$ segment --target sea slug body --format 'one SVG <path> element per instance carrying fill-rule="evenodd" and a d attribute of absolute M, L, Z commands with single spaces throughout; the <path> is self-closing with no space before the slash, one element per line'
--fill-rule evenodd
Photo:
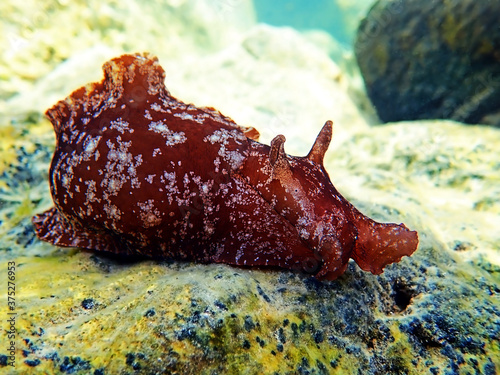
<path fill-rule="evenodd" d="M 242 127 L 212 108 L 198 108 L 173 98 L 164 85 L 165 74 L 157 59 L 146 53 L 120 56 L 104 64 L 104 81 L 83 86 L 46 112 L 55 129 L 57 143 L 49 173 L 51 193 L 56 207 L 33 217 L 37 237 L 51 244 L 124 254 L 138 254 L 150 257 L 222 263 L 241 266 L 270 266 L 301 271 L 331 281 L 344 272 L 350 257 L 364 270 L 379 274 L 385 266 L 413 253 L 418 246 L 418 235 L 403 225 L 378 223 L 363 215 L 334 188 L 323 165 L 323 159 L 332 137 L 332 122 L 326 122 L 307 157 L 288 156 L 284 150 L 285 136 L 277 135 L 269 146 L 258 142 L 259 133 L 253 128 Z"/>

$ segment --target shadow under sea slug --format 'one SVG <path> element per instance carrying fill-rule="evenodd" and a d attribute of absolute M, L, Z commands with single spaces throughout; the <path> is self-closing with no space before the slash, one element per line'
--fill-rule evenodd
<path fill-rule="evenodd" d="M 105 79 L 101 82 L 89 84 L 79 89 L 46 112 L 55 129 L 57 144 L 49 172 L 51 193 L 56 207 L 32 218 L 38 237 L 55 245 L 75 247 L 124 254 L 138 254 L 152 257 L 247 266 L 271 266 L 302 271 L 321 279 L 334 279 L 344 272 L 350 257 L 364 270 L 379 275 L 385 266 L 413 253 L 418 246 L 418 235 L 403 225 L 378 223 L 365 216 L 341 196 L 332 184 L 322 163 L 332 136 L 332 122 L 326 122 L 307 156 L 298 158 L 284 153 L 284 135 L 275 136 L 270 146 L 257 142 L 259 134 L 255 129 L 239 126 L 212 108 L 198 108 L 173 98 L 164 85 L 165 74 L 157 59 L 148 54 L 122 55 L 104 64 Z"/>

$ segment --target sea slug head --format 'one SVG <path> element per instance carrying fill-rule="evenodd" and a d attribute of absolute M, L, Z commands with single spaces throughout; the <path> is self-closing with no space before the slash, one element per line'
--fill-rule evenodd
<path fill-rule="evenodd" d="M 272 189 L 276 198 L 275 209 L 293 225 L 306 245 L 314 251 L 315 257 L 303 268 L 320 279 L 335 279 L 345 271 L 350 257 L 363 269 L 379 275 L 386 265 L 400 260 L 403 255 L 411 255 L 416 249 L 418 240 L 416 232 L 410 231 L 403 225 L 378 223 L 363 215 L 335 189 L 323 165 L 324 157 L 332 138 L 332 122 L 328 120 L 323 127 L 306 157 L 295 157 L 287 156 L 284 151 L 285 136 L 279 135 L 273 139 L 268 158 L 272 169 Z"/>

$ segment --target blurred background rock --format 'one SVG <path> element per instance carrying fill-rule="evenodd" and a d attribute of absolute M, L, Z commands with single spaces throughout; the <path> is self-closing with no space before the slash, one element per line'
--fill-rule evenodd
<path fill-rule="evenodd" d="M 500 126 L 500 30 L 497 16 L 500 12 L 500 1 L 455 0 L 449 1 L 419 0 L 378 0 L 361 24 L 356 39 L 355 51 L 368 94 L 374 105 L 381 120 L 385 122 L 424 119 L 449 119 L 471 124 L 484 124 Z"/>

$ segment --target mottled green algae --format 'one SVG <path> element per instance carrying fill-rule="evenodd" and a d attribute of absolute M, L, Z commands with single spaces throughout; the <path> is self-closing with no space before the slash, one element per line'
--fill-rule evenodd
<path fill-rule="evenodd" d="M 40 258 L 18 258 L 18 369 L 29 369 L 28 363 L 41 362 L 31 370 L 41 373 L 115 373 L 126 372 L 147 373 L 162 371 L 192 374 L 232 373 L 328 373 L 334 370 L 345 374 L 370 373 L 425 373 L 430 367 L 464 374 L 498 362 L 498 345 L 492 337 L 499 330 L 492 318 L 495 311 L 495 296 L 485 290 L 494 291 L 495 283 L 484 273 L 480 280 L 471 276 L 473 266 L 464 267 L 464 271 L 451 267 L 438 267 L 418 259 L 391 267 L 380 277 L 362 273 L 353 264 L 337 282 L 323 283 L 288 272 L 247 270 L 219 265 L 192 265 L 184 263 L 157 263 L 149 261 L 122 263 L 87 252 L 64 250 L 54 255 Z M 411 263 L 421 263 L 418 270 Z M 462 298 L 469 295 L 477 298 Z"/>
<path fill-rule="evenodd" d="M 228 267 L 208 266 L 208 270 L 200 270 L 200 266 L 186 267 L 176 270 L 149 262 L 124 267 L 105 274 L 93 264 L 88 254 L 81 253 L 63 258 L 45 258 L 36 262 L 21 261 L 18 276 L 19 280 L 30 280 L 21 284 L 18 299 L 27 302 L 19 304 L 19 334 L 24 342 L 18 350 L 19 361 L 42 360 L 35 370 L 51 372 L 61 370 L 65 357 L 74 358 L 78 352 L 83 373 L 91 369 L 106 368 L 106 373 L 117 373 L 128 361 L 133 369 L 180 371 L 184 373 L 211 373 L 210 368 L 233 373 L 245 368 L 246 373 L 257 373 L 262 368 L 271 371 L 293 371 L 295 362 L 307 367 L 306 363 L 327 362 L 330 356 L 317 352 L 321 344 L 308 348 L 306 344 L 310 339 L 297 339 L 307 334 L 310 327 L 305 328 L 304 320 L 289 315 L 288 311 L 278 312 L 276 305 L 258 296 L 256 280 L 248 277 L 249 271 L 234 270 Z M 194 284 L 193 269 L 211 278 L 220 289 Z M 284 316 L 291 317 L 277 340 L 274 332 L 285 320 Z M 86 310 L 81 304 L 91 295 L 95 306 Z M 245 293 L 243 302 L 241 293 L 248 290 L 254 293 Z M 287 357 L 289 363 L 283 363 L 283 356 Z M 34 270 L 37 278 L 30 277 Z M 83 271 L 85 284 L 80 278 Z M 230 293 L 228 299 L 224 289 Z M 283 346 L 279 350 L 277 341 Z"/>
<path fill-rule="evenodd" d="M 268 285 L 268 277 L 276 278 L 276 274 L 249 271 L 222 266 L 198 266 L 157 264 L 149 261 L 123 265 L 82 252 L 73 254 L 64 250 L 58 257 L 18 259 L 19 299 L 18 337 L 18 368 L 26 367 L 26 361 L 41 360 L 36 370 L 42 372 L 64 372 L 64 358 L 71 358 L 69 365 L 79 356 L 75 372 L 106 368 L 105 373 L 117 373 L 127 366 L 144 372 L 167 370 L 185 373 L 210 373 L 214 369 L 228 373 L 258 373 L 263 367 L 267 371 L 295 371 L 295 364 L 324 363 L 339 357 L 333 353 L 321 353 L 320 344 L 308 348 L 310 326 L 304 323 L 311 319 L 308 313 L 290 314 L 290 308 L 266 294 L 260 285 Z M 297 279 L 289 274 L 285 274 L 286 278 Z M 94 303 L 87 303 L 90 297 Z"/>
<path fill-rule="evenodd" d="M 33 114 L 10 120 L 6 115 L 0 121 L 0 259 L 13 258 L 22 255 L 43 253 L 51 247 L 39 244 L 35 247 L 31 246 L 35 237 L 33 231 L 31 223 L 31 216 L 35 210 L 52 205 L 47 179 L 49 164 L 55 145 L 55 141 L 50 121 L 41 118 L 41 114 Z"/>

